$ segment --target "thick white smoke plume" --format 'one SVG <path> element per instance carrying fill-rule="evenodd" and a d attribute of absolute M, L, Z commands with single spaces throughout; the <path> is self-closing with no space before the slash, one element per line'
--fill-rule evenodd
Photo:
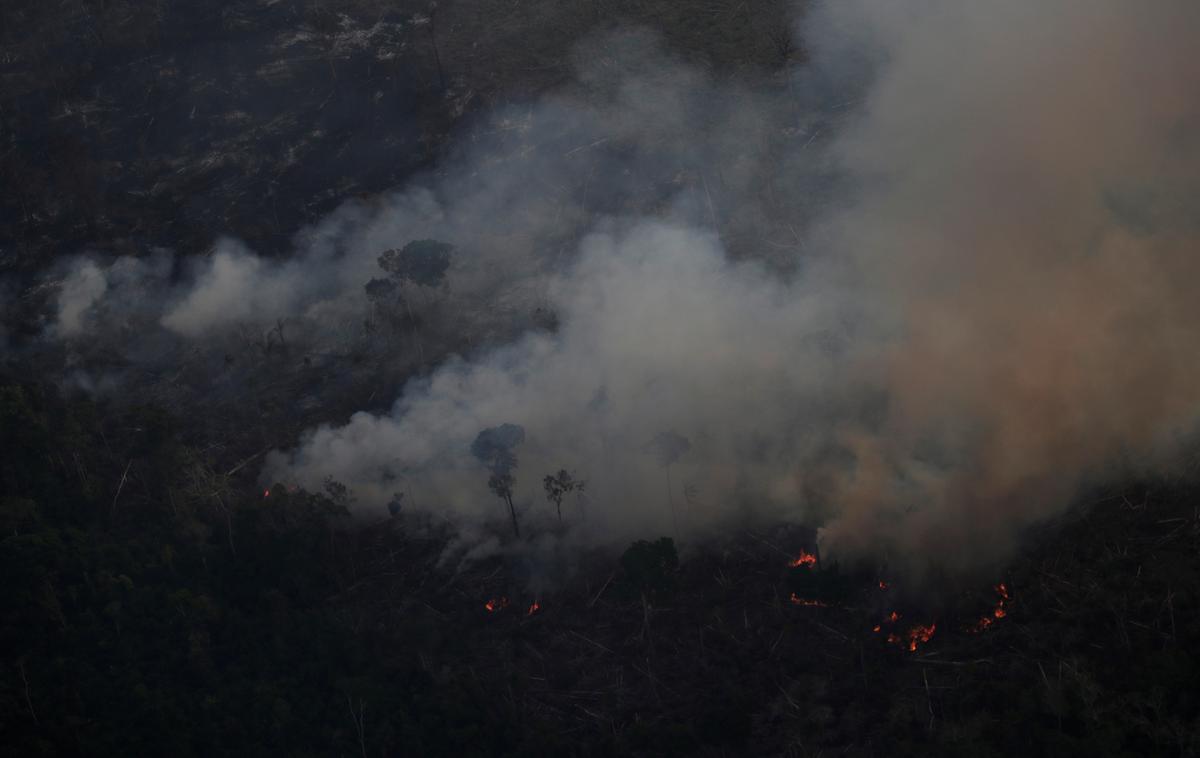
<path fill-rule="evenodd" d="M 876 66 L 871 82 L 831 149 L 854 190 L 844 206 L 820 220 L 797 275 L 785 283 L 754 263 L 732 263 L 716 236 L 664 218 L 614 222 L 593 232 L 550 292 L 563 324 L 557 334 L 532 336 L 470 364 L 453 363 L 405 391 L 389 416 L 358 415 L 343 427 L 316 429 L 292 453 L 275 456 L 270 474 L 311 484 L 328 475 L 349 482 L 371 502 L 385 500 L 394 489 L 418 489 L 428 507 L 470 513 L 499 512 L 467 447 L 478 430 L 507 421 L 527 428 L 516 490 L 528 509 L 537 507 L 542 475 L 566 466 L 592 483 L 589 530 L 670 531 L 672 498 L 682 530 L 712 527 L 751 511 L 789 518 L 828 508 L 828 542 L 844 552 L 887 549 L 899 560 L 964 565 L 1001 556 L 1018 529 L 1065 506 L 1077 486 L 1123 455 L 1143 459 L 1194 421 L 1200 394 L 1200 314 L 1196 184 L 1200 173 L 1200 62 L 1192 48 L 1200 32 L 1200 8 L 1185 1 L 1136 6 L 1115 1 L 1054 3 L 837 3 L 809 20 L 806 39 L 836 56 L 855 52 Z M 689 439 L 691 447 L 669 471 L 647 450 L 650 440 L 669 429 Z M 817 68 L 838 71 L 839 61 L 818 54 Z"/>
<path fill-rule="evenodd" d="M 588 481 L 585 516 L 566 508 L 576 533 L 606 540 L 648 533 L 702 534 L 748 518 L 821 520 L 828 549 L 847 555 L 886 554 L 899 563 L 965 568 L 1004 556 L 1019 529 L 1053 514 L 1116 461 L 1165 465 L 1173 434 L 1192 429 L 1200 402 L 1200 250 L 1200 55 L 1200 6 L 1190 0 L 967 3 L 963 2 L 832 2 L 808 12 L 801 36 L 813 56 L 779 91 L 723 85 L 615 39 L 583 52 L 578 86 L 469 138 L 450 167 L 375 207 L 350 206 L 310 233 L 295 259 L 276 264 L 227 242 L 163 300 L 161 324 L 192 337 L 244 320 L 300 316 L 316 321 L 360 318 L 363 288 L 380 250 L 431 236 L 458 248 L 441 314 L 476 332 L 536 304 L 556 313 L 558 329 L 533 332 L 478 357 L 452 360 L 404 388 L 391 412 L 310 430 L 294 450 L 272 454 L 263 477 L 315 487 L 330 476 L 353 488 L 362 507 L 382 509 L 397 491 L 418 508 L 473 519 L 506 517 L 470 447 L 479 431 L 505 422 L 523 426 L 513 498 L 525 516 L 550 510 L 541 493 L 543 476 L 565 468 Z M 83 312 L 106 295 L 102 278 L 78 271 L 63 292 L 59 330 L 79 331 Z M 688 440 L 686 451 L 666 460 L 653 442 L 668 432 Z"/>
<path fill-rule="evenodd" d="M 485 469 L 470 455 L 471 442 L 482 429 L 511 421 L 526 427 L 527 439 L 517 450 L 519 491 L 524 501 L 540 492 L 542 476 L 566 467 L 588 480 L 593 504 L 587 527 L 605 534 L 672 529 L 671 498 L 682 529 L 708 525 L 732 514 L 737 496 L 749 507 L 762 497 L 778 508 L 799 511 L 802 504 L 795 474 L 813 421 L 811 404 L 833 381 L 832 360 L 815 330 L 834 316 L 826 310 L 833 296 L 783 285 L 756 263 L 730 263 L 713 234 L 661 221 L 614 222 L 583 241 L 577 262 L 549 287 L 549 300 L 561 319 L 557 334 L 533 334 L 474 363 L 453 362 L 404 392 L 390 417 L 357 414 L 346 427 L 317 429 L 286 461 L 278 457 L 270 470 L 281 479 L 312 485 L 329 476 L 352 483 L 368 502 L 385 502 L 395 490 L 417 491 L 437 505 L 481 513 L 496 513 L 497 503 L 487 491 Z M 673 431 L 686 437 L 691 447 L 669 473 L 651 444 L 657 435 Z M 668 476 L 674 476 L 673 493 L 668 493 Z"/>

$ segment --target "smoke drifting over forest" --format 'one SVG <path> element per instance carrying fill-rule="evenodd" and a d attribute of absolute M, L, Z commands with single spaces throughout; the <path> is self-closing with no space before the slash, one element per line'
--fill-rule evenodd
<path fill-rule="evenodd" d="M 1116 0 L 965 4 L 840 2 L 815 7 L 798 23 L 811 59 L 772 84 L 721 83 L 655 49 L 639 31 L 603 36 L 579 50 L 575 85 L 476 126 L 438 169 L 377 202 L 353 202 L 299 236 L 293 257 L 267 260 L 234 239 L 221 239 L 207 259 L 184 263 L 164 250 L 136 259 L 87 254 L 63 270 L 47 336 L 64 340 L 212 341 L 240 325 L 288 320 L 297 338 L 319 350 L 360 331 L 380 253 L 426 238 L 455 246 L 445 286 L 401 288 L 422 324 L 378 343 L 380 350 L 430 352 L 446 334 L 466 334 L 478 347 L 398 389 L 393 410 L 309 430 L 294 448 L 269 455 L 262 480 L 317 487 L 330 476 L 354 490 L 359 508 L 379 514 L 398 491 L 406 505 L 471 521 L 507 518 L 470 446 L 481 430 L 507 423 L 523 426 L 512 499 L 524 515 L 553 512 L 542 494 L 542 476 L 565 468 L 587 482 L 586 497 L 563 505 L 574 536 L 604 542 L 655 533 L 701 536 L 749 519 L 821 522 L 823 547 L 837 556 L 886 555 L 898 563 L 966 569 L 1004 556 L 1021 528 L 1064 509 L 1081 486 L 1100 482 L 1114 464 L 1174 466 L 1179 436 L 1192 430 L 1200 396 L 1200 260 L 1197 256 L 1200 161 L 1199 7 L 1187 0 L 1137 5 Z M 684 438 L 687 450 L 661 456 L 664 433 Z M 531 323 L 533 312 L 552 313 L 553 329 Z"/>

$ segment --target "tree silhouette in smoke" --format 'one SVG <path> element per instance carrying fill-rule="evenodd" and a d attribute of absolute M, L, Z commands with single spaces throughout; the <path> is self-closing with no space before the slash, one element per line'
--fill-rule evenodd
<path fill-rule="evenodd" d="M 450 264 L 450 255 L 453 249 L 453 245 L 430 239 L 411 241 L 400 249 L 388 249 L 378 257 L 378 265 L 398 283 L 408 283 L 419 286 L 434 287 L 443 283 Z"/>
<path fill-rule="evenodd" d="M 395 282 L 388 278 L 372 278 L 364 287 L 365 294 L 371 305 L 372 319 L 387 319 L 395 328 L 396 322 L 393 316 L 393 306 L 396 302 L 398 286 Z"/>
<path fill-rule="evenodd" d="M 471 446 L 471 455 L 489 467 L 490 472 L 488 487 L 495 495 L 505 501 L 509 508 L 515 536 L 519 538 L 519 526 L 512 495 L 515 479 L 514 472 L 517 466 L 517 459 L 513 449 L 525 440 L 525 429 L 518 425 L 506 423 L 495 427 L 488 428 L 480 432 Z"/>
<path fill-rule="evenodd" d="M 386 284 L 402 290 L 405 285 L 433 288 L 444 284 L 453 248 L 450 244 L 430 239 L 412 241 L 401 248 L 385 250 L 377 259 L 378 266 L 390 275 L 388 279 L 373 279 L 366 285 L 367 295 L 375 303 L 390 299 L 394 293 Z M 402 292 L 400 298 L 404 304 L 409 321 L 412 325 L 415 340 L 420 360 L 424 363 L 423 351 L 416 323 L 407 294 Z"/>
<path fill-rule="evenodd" d="M 586 482 L 575 478 L 567 469 L 561 469 L 555 474 L 544 477 L 543 484 L 547 499 L 555 504 L 559 521 L 562 522 L 561 505 L 564 497 L 568 494 L 574 492 L 582 493 L 585 488 Z"/>

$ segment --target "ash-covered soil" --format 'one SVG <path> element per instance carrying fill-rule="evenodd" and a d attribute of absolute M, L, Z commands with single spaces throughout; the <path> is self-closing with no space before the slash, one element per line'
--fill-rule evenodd
<path fill-rule="evenodd" d="M 662 33 L 671 49 L 724 73 L 778 66 L 797 55 L 788 40 L 783 2 L 746 4 L 613 2 L 576 5 L 479 0 L 435 3 L 367 0 L 241 0 L 218 4 L 68 0 L 51 3 L 16 0 L 6 3 L 0 45 L 0 271 L 41 269 L 56 257 L 91 247 L 119 254 L 163 246 L 188 254 L 203 251 L 220 234 L 234 235 L 265 255 L 284 255 L 295 232 L 345 201 L 396 187 L 415 170 L 434 165 L 450 133 L 481 110 L 528 99 L 570 77 L 573 47 L 587 35 L 619 25 L 645 25 Z"/>

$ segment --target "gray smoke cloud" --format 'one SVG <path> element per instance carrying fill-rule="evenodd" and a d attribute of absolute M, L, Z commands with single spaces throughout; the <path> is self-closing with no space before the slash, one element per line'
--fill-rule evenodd
<path fill-rule="evenodd" d="M 1063 509 L 1081 483 L 1098 481 L 1115 460 L 1157 461 L 1175 433 L 1192 427 L 1200 398 L 1198 263 L 1196 243 L 1200 62 L 1192 52 L 1200 9 L 1187 1 L 1138 6 L 1116 2 L 970 4 L 853 2 L 827 5 L 808 18 L 804 34 L 817 48 L 815 63 L 795 80 L 811 92 L 816 75 L 868 80 L 827 149 L 850 191 L 806 229 L 793 276 L 780 277 L 754 259 L 734 261 L 718 235 L 698 228 L 687 198 L 651 218 L 621 218 L 595 224 L 571 266 L 551 280 L 548 297 L 562 319 L 558 333 L 532 335 L 473 362 L 453 362 L 405 390 L 388 416 L 357 415 L 345 426 L 315 428 L 294 451 L 273 456 L 268 476 L 311 483 L 329 475 L 352 483 L 368 503 L 379 502 L 403 476 L 433 508 L 473 515 L 498 513 L 467 448 L 480 429 L 510 421 L 527 429 L 517 490 L 527 509 L 535 509 L 541 475 L 565 466 L 589 478 L 589 531 L 610 536 L 671 530 L 670 499 L 682 514 L 679 528 L 693 534 L 751 514 L 775 518 L 823 518 L 829 549 L 851 556 L 882 551 L 897 563 L 965 568 L 1003 557 L 1020 528 Z M 686 141 L 694 129 L 678 99 L 652 96 L 636 78 L 606 116 L 654 144 L 653 124 Z M 736 192 L 779 181 L 793 191 L 804 142 L 794 141 L 771 168 L 750 161 Z M 671 429 L 691 443 L 670 472 L 646 450 L 651 439 Z M 759 118 L 765 106 L 727 124 L 726 137 L 747 141 L 778 122 Z M 703 86 L 683 76 L 681 93 Z"/>
<path fill-rule="evenodd" d="M 57 307 L 57 330 L 60 335 L 68 337 L 77 335 L 84 330 L 84 318 L 106 291 L 108 287 L 107 278 L 103 270 L 90 260 L 84 260 L 72 269 L 69 275 L 63 282 L 58 296 Z"/>
<path fill-rule="evenodd" d="M 482 430 L 510 422 L 525 428 L 513 497 L 526 519 L 549 518 L 541 478 L 565 467 L 589 483 L 569 528 L 581 540 L 616 541 L 653 532 L 699 537 L 751 519 L 820 522 L 831 555 L 884 557 L 899 566 L 971 569 L 1005 557 L 1021 529 L 1062 510 L 1082 485 L 1101 482 L 1116 463 L 1168 467 L 1178 434 L 1193 430 L 1200 397 L 1197 223 L 1200 213 L 1199 7 L 1188 0 L 973 3 L 853 1 L 816 6 L 801 22 L 810 61 L 770 86 L 717 81 L 664 55 L 644 33 L 603 37 L 580 50 L 575 84 L 530 106 L 509 108 L 479 122 L 440 169 L 379 202 L 350 204 L 298 237 L 295 256 L 272 262 L 227 239 L 196 267 L 165 277 L 149 301 L 162 328 L 187 340 L 285 316 L 309 323 L 316 340 L 344 340 L 366 312 L 362 284 L 380 274 L 374 257 L 415 239 L 442 239 L 456 248 L 445 291 L 409 297 L 425 317 L 428 343 L 463 334 L 477 348 L 405 386 L 390 412 L 309 430 L 294 449 L 271 454 L 262 477 L 316 488 L 329 476 L 353 488 L 359 507 L 379 513 L 399 490 L 407 504 L 470 524 L 476 554 L 487 543 L 477 523 L 507 518 L 469 446 Z M 77 334 L 120 287 L 81 267 L 61 289 L 59 330 Z M 665 434 L 688 442 L 669 462 L 655 452 Z M 558 328 L 526 330 L 535 307 L 554 314 Z"/>
<path fill-rule="evenodd" d="M 688 525 L 709 525 L 731 514 L 729 496 L 739 491 L 772 496 L 779 506 L 799 508 L 794 475 L 806 423 L 804 409 L 795 402 L 817 394 L 832 381 L 831 360 L 813 328 L 831 318 L 829 296 L 815 291 L 802 298 L 755 262 L 729 262 L 714 234 L 661 220 L 612 221 L 583 240 L 576 263 L 548 286 L 548 300 L 560 316 L 557 334 L 532 334 L 475 362 L 454 361 L 406 389 L 389 417 L 358 413 L 345 427 L 316 429 L 290 456 L 277 455 L 268 469 L 274 476 L 311 485 L 329 476 L 353 483 L 366 502 L 382 502 L 402 478 L 434 502 L 478 516 L 496 512 L 486 488 L 487 475 L 469 451 L 480 430 L 515 420 L 528 430 L 517 478 L 526 501 L 540 492 L 542 476 L 565 467 L 586 476 L 595 502 L 586 526 L 612 536 L 671 528 L 665 466 L 649 445 L 656 436 L 673 428 L 691 442 L 688 452 L 674 465 L 678 503 Z M 703 494 L 685 503 L 681 481 Z"/>
<path fill-rule="evenodd" d="M 163 350 L 156 362 L 171 365 L 170 337 L 178 352 L 196 344 L 228 344 L 231 335 L 259 335 L 281 320 L 308 351 L 337 351 L 359 343 L 377 351 L 397 348 L 364 338 L 364 321 L 382 321 L 363 293 L 365 283 L 385 275 L 376 262 L 381 253 L 419 239 L 437 239 L 454 247 L 445 285 L 439 289 L 403 287 L 404 312 L 422 320 L 422 339 L 432 356 L 445 354 L 447 345 L 472 349 L 512 338 L 531 326 L 552 322 L 545 288 L 576 256 L 580 240 L 603 218 L 657 209 L 683 223 L 711 225 L 719 220 L 724 236 L 752 254 L 768 239 L 776 253 L 795 249 L 795 217 L 765 213 L 760 183 L 787 154 L 788 145 L 812 139 L 798 124 L 796 104 L 771 90 L 717 83 L 664 55 L 652 34 L 627 32 L 598 38 L 579 53 L 579 75 L 573 85 L 534 104 L 496 108 L 470 124 L 440 166 L 393 193 L 367 201 L 351 201 L 319 223 L 296 234 L 293 253 L 279 260 L 261 256 L 236 239 L 219 237 L 207 255 L 183 262 L 166 253 L 106 258 L 100 252 L 78 259 L 59 283 L 58 335 L 126 347 L 133 322 Z M 818 182 L 820 175 L 797 171 L 779 174 L 771 189 L 774 206 L 788 205 L 785 181 Z M 786 254 L 775 254 L 777 265 L 791 265 Z M 77 282 L 94 282 L 96 289 L 81 291 Z M 129 271 L 118 285 L 117 271 Z"/>

